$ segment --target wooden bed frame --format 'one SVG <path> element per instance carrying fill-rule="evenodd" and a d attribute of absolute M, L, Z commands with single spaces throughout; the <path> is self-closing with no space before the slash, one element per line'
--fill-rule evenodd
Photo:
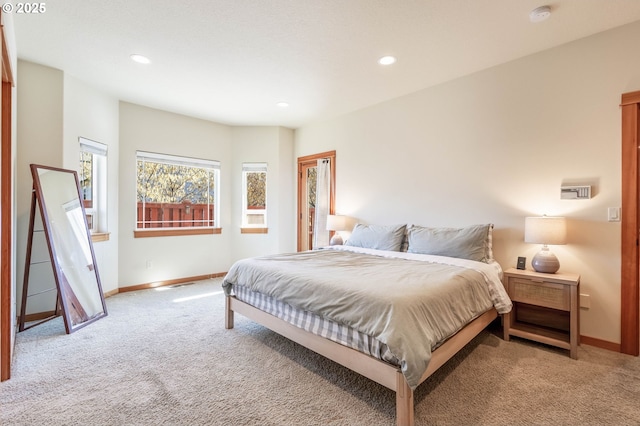
<path fill-rule="evenodd" d="M 372 357 L 320 336 L 315 335 L 237 299 L 233 296 L 226 296 L 226 302 L 225 329 L 232 329 L 234 325 L 234 313 L 236 312 L 313 351 L 396 392 L 396 425 L 401 426 L 414 426 L 414 400 L 413 391 L 408 385 L 405 378 L 398 367 Z M 420 383 L 424 382 L 428 377 L 453 356 L 476 336 L 498 316 L 497 312 L 493 307 L 470 323 L 434 351 L 427 369 L 421 378 Z"/>

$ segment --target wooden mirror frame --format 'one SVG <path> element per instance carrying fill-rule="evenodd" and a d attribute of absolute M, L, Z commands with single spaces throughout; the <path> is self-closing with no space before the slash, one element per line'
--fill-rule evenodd
<path fill-rule="evenodd" d="M 76 171 L 40 165 L 30 164 L 33 181 L 33 190 L 24 279 L 23 292 L 19 330 L 22 331 L 54 318 L 62 314 L 67 335 L 107 315 L 107 310 L 90 233 L 82 200 L 78 177 Z M 34 228 L 36 203 L 39 207 L 57 290 L 56 309 L 52 316 L 28 327 L 24 326 L 28 293 L 29 274 Z M 52 197 L 51 188 L 59 189 L 71 197 L 61 207 L 71 203 L 73 208 L 65 212 L 64 220 L 68 218 L 70 213 L 80 208 L 84 229 L 78 226 L 79 220 L 61 221 L 54 227 L 55 221 L 51 221 L 52 206 L 46 206 Z M 43 169 L 47 173 L 62 173 L 71 175 L 76 188 L 70 188 L 71 180 L 63 178 L 69 181 L 44 189 L 40 173 Z M 78 258 L 92 262 L 79 265 Z M 45 194 L 45 189 L 50 193 Z M 77 200 L 72 197 L 77 195 Z M 65 246 L 64 241 L 69 242 Z"/>

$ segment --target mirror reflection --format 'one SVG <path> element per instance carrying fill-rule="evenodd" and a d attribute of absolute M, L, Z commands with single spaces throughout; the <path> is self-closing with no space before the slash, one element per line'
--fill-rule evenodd
<path fill-rule="evenodd" d="M 41 212 L 44 226 L 47 236 L 67 331 L 70 332 L 107 314 L 105 304 L 90 236 L 83 207 L 81 203 L 78 180 L 75 171 L 52 168 L 44 166 L 31 165 L 35 189 Z"/>

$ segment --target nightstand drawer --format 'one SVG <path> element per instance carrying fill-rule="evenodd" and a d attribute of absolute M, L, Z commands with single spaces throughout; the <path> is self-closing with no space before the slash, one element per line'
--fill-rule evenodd
<path fill-rule="evenodd" d="M 508 291 L 510 298 L 514 301 L 561 310 L 570 311 L 570 294 L 567 290 L 567 286 L 546 282 L 535 282 L 531 280 L 517 278 L 509 279 L 508 287 Z"/>

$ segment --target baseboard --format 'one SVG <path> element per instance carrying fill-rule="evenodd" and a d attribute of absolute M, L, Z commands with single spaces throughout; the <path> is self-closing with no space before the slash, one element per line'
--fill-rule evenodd
<path fill-rule="evenodd" d="M 120 290 L 116 289 L 104 293 L 104 297 L 107 298 L 114 295 L 119 293 L 119 291 Z"/>
<path fill-rule="evenodd" d="M 607 341 L 587 336 L 582 336 L 581 334 L 580 339 L 580 343 L 583 344 L 600 348 L 620 353 L 621 351 L 621 344 Z"/>
<path fill-rule="evenodd" d="M 226 271 L 221 273 L 216 273 L 197 276 L 188 277 L 169 280 L 161 281 L 157 281 L 150 283 L 129 286 L 118 288 L 114 294 L 126 292 L 142 290 L 185 283 L 188 282 L 216 278 L 226 276 Z M 114 293 L 112 291 L 108 293 Z"/>

